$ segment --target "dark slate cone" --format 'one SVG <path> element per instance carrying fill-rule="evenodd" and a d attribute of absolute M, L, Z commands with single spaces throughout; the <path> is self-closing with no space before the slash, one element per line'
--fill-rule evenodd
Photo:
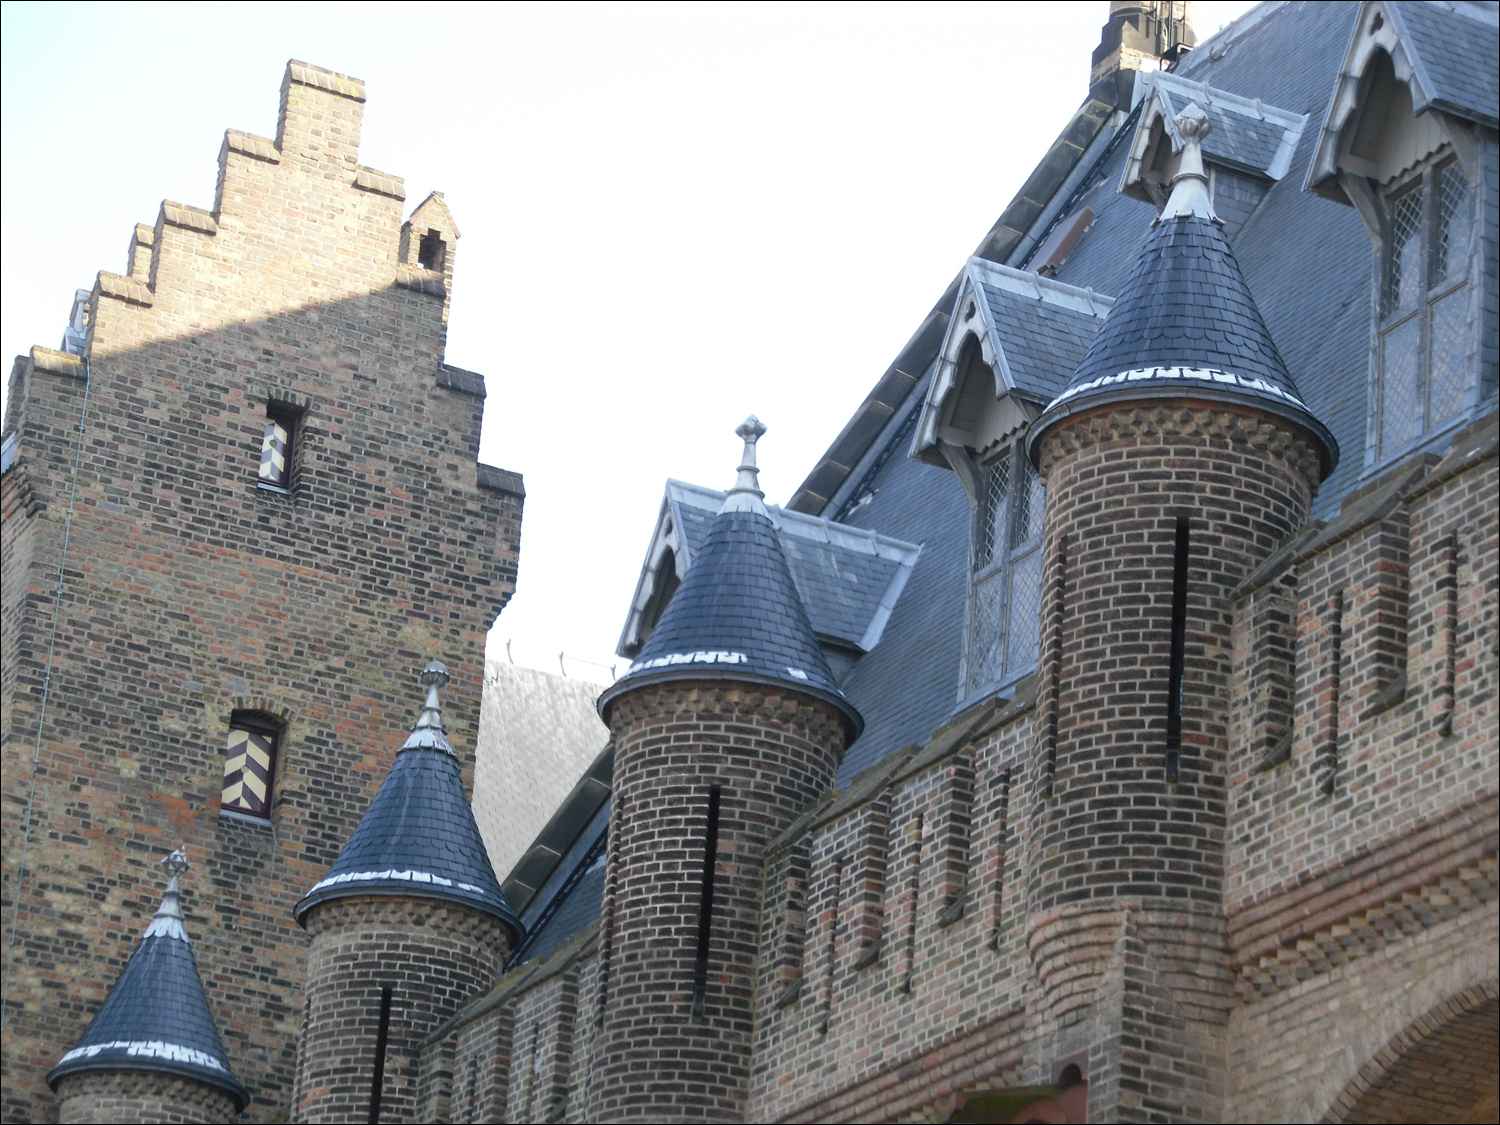
<path fill-rule="evenodd" d="M 226 1092 L 234 1101 L 238 1112 L 248 1104 L 250 1096 L 231 1070 L 205 996 L 194 955 L 183 927 L 178 884 L 188 865 L 182 851 L 174 851 L 164 862 L 170 878 L 160 908 L 85 1034 L 46 1077 L 55 1092 L 61 1079 L 74 1074 L 95 1071 L 153 1071 L 193 1079 Z"/>
<path fill-rule="evenodd" d="M 1189 157 L 1197 155 L 1194 141 L 1162 217 L 1157 220 L 1130 275 L 1102 327 L 1066 388 L 1049 406 L 1033 428 L 1028 444 L 1034 460 L 1040 435 L 1068 415 L 1108 403 L 1187 397 L 1250 405 L 1287 419 L 1310 432 L 1319 443 L 1324 477 L 1339 459 L 1335 437 L 1304 402 L 1267 328 L 1218 221 L 1212 217 L 1205 192 L 1193 192 L 1202 173 L 1188 171 Z"/>
<path fill-rule="evenodd" d="M 747 440 L 747 459 L 752 478 L 731 492 L 683 581 L 630 669 L 603 693 L 598 706 L 607 724 L 610 705 L 623 693 L 643 685 L 679 680 L 726 680 L 788 687 L 832 704 L 845 716 L 851 743 L 863 727 L 863 719 L 845 698 L 826 661 L 795 586 L 775 528 L 761 506 L 753 477 L 753 445 L 763 428 L 751 418 L 757 430 Z M 735 501 L 752 493 L 756 499 Z"/>
<path fill-rule="evenodd" d="M 305 927 L 308 912 L 319 904 L 341 898 L 394 895 L 429 898 L 461 904 L 497 918 L 511 931 L 513 948 L 522 938 L 523 928 L 503 896 L 464 789 L 459 763 L 446 740 L 437 690 L 449 679 L 444 666 L 435 662 L 422 673 L 429 690 L 426 707 L 383 784 L 328 873 L 296 905 L 293 916 Z"/>

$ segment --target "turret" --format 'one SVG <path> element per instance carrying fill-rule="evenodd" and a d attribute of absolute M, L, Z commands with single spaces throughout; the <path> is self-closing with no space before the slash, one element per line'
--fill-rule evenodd
<path fill-rule="evenodd" d="M 97 1122 L 232 1121 L 250 1098 L 232 1071 L 205 996 L 196 963 L 184 926 L 180 903 L 180 880 L 190 865 L 178 849 L 163 860 L 169 880 L 159 908 L 104 1003 L 81 1039 L 46 1077 L 59 1099 L 60 1122 Z"/>
<path fill-rule="evenodd" d="M 597 1115 L 603 1120 L 738 1121 L 744 1117 L 750 1070 L 756 950 L 743 936 L 760 910 L 763 849 L 832 784 L 844 750 L 861 729 L 861 717 L 844 698 L 816 640 L 758 486 L 755 446 L 765 428 L 752 416 L 736 432 L 745 440 L 739 475 L 691 567 L 629 671 L 601 695 L 599 707 L 616 745 L 597 1007 L 602 1019 L 602 1052 L 595 1074 Z"/>
<path fill-rule="evenodd" d="M 312 1122 L 354 1120 L 415 1121 L 418 1111 L 416 1097 L 418 1049 L 421 1039 L 471 996 L 488 989 L 501 972 L 509 950 L 522 934 L 520 924 L 503 897 L 465 794 L 459 762 L 446 739 L 439 692 L 449 677 L 443 665 L 434 661 L 421 674 L 427 693 L 424 710 L 377 794 L 327 875 L 295 906 L 295 918 L 311 935 L 293 1111 L 296 1120 Z"/>
<path fill-rule="evenodd" d="M 1338 457 L 1334 438 L 1303 401 L 1268 331 L 1212 210 L 1199 147 L 1210 123 L 1195 105 L 1175 119 L 1185 146 L 1172 192 L 1110 314 L 1072 380 L 1033 427 L 1028 451 L 1045 479 L 1048 501 L 1036 774 L 1040 799 L 1033 824 L 1027 937 L 1045 995 L 1038 1012 L 1050 1057 L 1088 1056 L 1090 1119 L 1130 1119 L 1145 1111 L 1187 1120 L 1218 1119 L 1231 987 L 1222 917 L 1232 587 L 1307 519 L 1313 494 Z"/>

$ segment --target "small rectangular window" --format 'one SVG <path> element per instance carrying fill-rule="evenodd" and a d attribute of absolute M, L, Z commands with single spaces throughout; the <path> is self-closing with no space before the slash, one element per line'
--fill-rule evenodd
<path fill-rule="evenodd" d="M 291 487 L 294 446 L 296 434 L 296 418 L 292 413 L 269 408 L 264 428 L 258 478 L 258 485 L 275 490 L 289 491 Z"/>
<path fill-rule="evenodd" d="M 232 716 L 226 753 L 221 805 L 223 810 L 269 819 L 281 732 L 268 722 L 237 714 Z"/>

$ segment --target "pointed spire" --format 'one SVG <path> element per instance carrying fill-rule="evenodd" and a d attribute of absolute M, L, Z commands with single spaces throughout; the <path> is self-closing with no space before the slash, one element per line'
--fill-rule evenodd
<path fill-rule="evenodd" d="M 1182 110 L 1174 120 L 1177 132 L 1183 142 L 1178 171 L 1172 181 L 1172 191 L 1167 203 L 1156 222 L 1191 215 L 1221 223 L 1213 210 L 1209 189 L 1209 180 L 1203 164 L 1201 143 L 1213 127 L 1207 115 L 1194 101 Z"/>
<path fill-rule="evenodd" d="M 180 879 L 190 867 L 182 850 L 174 850 L 163 862 L 169 878 L 159 908 L 104 1003 L 80 1040 L 46 1077 L 55 1092 L 60 1080 L 72 1074 L 100 1070 L 153 1071 L 192 1079 L 220 1089 L 235 1101 L 237 1112 L 249 1103 L 249 1095 L 231 1070 L 204 993 L 196 962 L 182 922 Z"/>
<path fill-rule="evenodd" d="M 446 739 L 446 728 L 442 719 L 440 689 L 448 683 L 450 678 L 445 665 L 434 660 L 425 667 L 419 678 L 427 688 L 426 700 L 423 711 L 402 749 L 426 748 L 454 753 Z"/>
<path fill-rule="evenodd" d="M 1307 432 L 1318 449 L 1324 479 L 1339 460 L 1336 439 L 1303 400 L 1271 336 L 1218 220 L 1212 215 L 1200 146 L 1210 123 L 1195 104 L 1175 119 L 1185 141 L 1181 165 L 1167 206 L 1152 227 L 1134 267 L 1083 360 L 1062 393 L 1055 398 L 1032 427 L 1027 442 L 1035 462 L 1043 435 L 1070 415 L 1104 405 L 1175 399 L 1207 400 L 1249 406 L 1289 420 Z"/>
<path fill-rule="evenodd" d="M 512 948 L 522 937 L 522 927 L 504 897 L 478 829 L 465 789 L 458 760 L 446 737 L 439 691 L 450 679 L 445 665 L 433 660 L 418 677 L 427 691 L 424 708 L 383 784 L 325 877 L 293 908 L 296 920 L 305 926 L 308 913 L 319 904 L 339 898 L 392 895 L 422 897 L 458 903 L 495 917 L 512 931 Z"/>
<path fill-rule="evenodd" d="M 738 477 L 687 573 L 630 669 L 600 696 L 599 709 L 606 722 L 614 699 L 638 686 L 673 680 L 732 680 L 789 687 L 832 704 L 845 716 L 851 743 L 863 726 L 863 719 L 845 697 L 829 667 L 790 572 L 777 529 L 769 517 L 758 482 L 756 444 L 767 428 L 753 414 L 735 431 L 745 442 Z"/>
<path fill-rule="evenodd" d="M 744 445 L 736 483 L 727 495 L 720 511 L 751 512 L 765 515 L 764 494 L 759 487 L 756 447 L 759 438 L 766 433 L 766 428 L 753 413 L 734 432 L 743 439 Z"/>

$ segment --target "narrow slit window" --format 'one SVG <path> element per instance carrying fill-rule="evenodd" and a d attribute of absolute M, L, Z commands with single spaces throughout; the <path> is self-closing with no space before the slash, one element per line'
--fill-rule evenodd
<path fill-rule="evenodd" d="M 1176 523 L 1174 559 L 1166 744 L 1166 772 L 1169 783 L 1178 781 L 1182 738 L 1183 686 L 1184 682 L 1189 548 L 1189 520 L 1180 517 Z"/>
<path fill-rule="evenodd" d="M 693 1009 L 694 1015 L 702 1015 L 705 1009 L 716 868 L 721 789 L 717 784 L 710 788 L 706 822 L 705 842 L 699 912 L 695 972 Z"/>
<path fill-rule="evenodd" d="M 221 809 L 263 819 L 271 816 L 277 762 L 282 733 L 268 721 L 255 716 L 236 713 L 231 718 L 226 752 L 221 803 Z"/>
<path fill-rule="evenodd" d="M 278 491 L 290 491 L 292 483 L 292 469 L 297 427 L 297 420 L 293 413 L 269 409 L 264 427 L 257 484 L 263 487 Z"/>
<path fill-rule="evenodd" d="M 379 1011 L 373 1068 L 370 1104 L 368 1119 L 370 1125 L 378 1125 L 380 1115 L 384 1073 L 387 1050 L 392 1002 L 392 988 L 388 986 L 382 989 Z"/>

